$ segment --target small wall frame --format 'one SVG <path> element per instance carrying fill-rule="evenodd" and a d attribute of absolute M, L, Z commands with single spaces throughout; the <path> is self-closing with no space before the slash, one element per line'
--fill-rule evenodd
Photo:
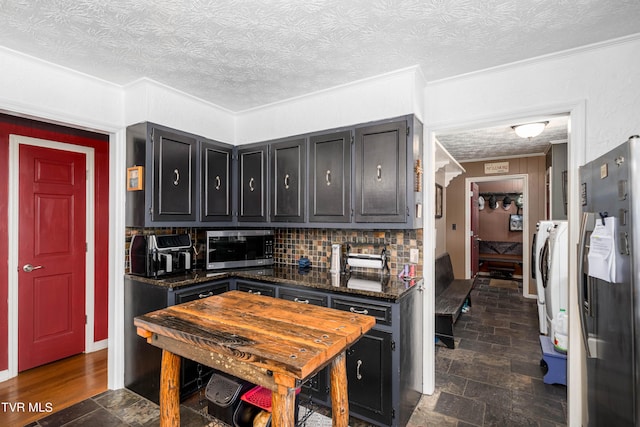
<path fill-rule="evenodd" d="M 435 218 L 442 218 L 443 214 L 443 188 L 440 184 L 435 184 Z"/>
<path fill-rule="evenodd" d="M 143 190 L 144 166 L 134 166 L 127 168 L 127 177 L 126 179 L 127 191 L 138 191 Z"/>
<path fill-rule="evenodd" d="M 523 231 L 523 216 L 519 214 L 513 214 L 509 215 L 509 231 Z"/>

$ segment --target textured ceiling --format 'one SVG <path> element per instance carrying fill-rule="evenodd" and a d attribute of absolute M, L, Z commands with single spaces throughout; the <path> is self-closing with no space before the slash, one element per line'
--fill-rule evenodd
<path fill-rule="evenodd" d="M 219 0 L 0 0 L 0 45 L 121 85 L 146 77 L 236 112 L 416 65 L 420 66 L 428 82 L 639 33 L 640 0 Z M 552 122 L 542 135 L 529 141 L 517 138 L 508 126 L 437 136 L 441 142 L 458 161 L 544 152 L 549 141 L 566 139 L 566 122 Z"/>
<path fill-rule="evenodd" d="M 458 162 L 475 161 L 499 158 L 505 158 L 532 155 L 538 155 L 546 152 L 551 143 L 567 142 L 568 134 L 568 116 L 544 118 L 549 122 L 541 134 L 529 139 L 524 139 L 516 135 L 511 125 L 497 126 L 453 133 L 448 133 L 436 135 L 437 139 Z"/>
<path fill-rule="evenodd" d="M 142 77 L 147 77 L 233 111 L 240 111 L 415 65 L 420 65 L 427 80 L 431 81 L 637 33 L 640 3 L 636 0 L 223 0 L 0 0 L 0 45 L 119 84 L 125 84 Z"/>

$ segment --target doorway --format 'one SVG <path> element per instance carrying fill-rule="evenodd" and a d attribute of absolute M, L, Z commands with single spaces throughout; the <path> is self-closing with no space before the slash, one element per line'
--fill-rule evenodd
<path fill-rule="evenodd" d="M 479 196 L 485 201 L 480 203 L 478 209 L 482 211 L 478 216 L 478 237 L 480 238 L 479 261 L 487 263 L 494 262 L 496 266 L 507 265 L 511 263 L 520 264 L 513 267 L 514 271 L 502 270 L 497 266 L 496 273 L 501 272 L 516 279 L 522 279 L 522 288 L 523 296 L 529 298 L 535 298 L 529 283 L 530 271 L 530 265 L 526 261 L 530 256 L 529 229 L 529 205 L 523 201 L 529 201 L 529 176 L 525 174 L 514 174 L 516 175 L 466 177 L 465 182 L 465 188 L 469 188 L 473 182 L 478 185 Z M 465 271 L 474 271 L 477 267 L 473 265 L 473 252 L 471 246 L 471 241 L 467 238 L 465 250 Z M 473 215 L 472 204 L 467 203 L 466 208 L 465 229 L 467 235 L 471 235 Z M 521 194 L 523 203 L 519 207 L 517 199 Z M 519 253 L 519 258 L 510 255 L 514 253 Z M 501 258 L 507 261 L 501 263 Z M 519 218 L 520 222 L 514 222 Z M 509 203 L 504 202 L 508 199 Z"/>
<path fill-rule="evenodd" d="M 10 134 L 9 141 L 10 170 L 9 175 L 9 285 L 8 289 L 9 303 L 9 375 L 14 376 L 20 371 L 33 367 L 92 348 L 94 340 L 94 237 L 95 233 L 94 220 L 94 148 Z M 48 261 L 50 267 L 38 265 L 21 269 L 20 263 L 29 264 L 30 259 L 19 259 L 26 250 L 25 245 L 20 243 L 22 238 L 20 229 L 28 230 L 32 224 L 24 224 L 25 217 L 21 217 L 20 187 L 28 173 L 24 166 L 34 161 L 25 157 L 25 151 L 40 154 L 47 153 L 49 160 L 59 169 L 66 168 L 68 164 L 66 159 L 72 158 L 84 170 L 77 172 L 86 180 L 79 190 L 84 201 L 79 213 L 81 226 L 79 242 L 68 241 L 68 245 L 83 245 L 79 254 L 77 248 L 53 248 L 49 251 L 42 248 L 32 252 L 41 254 L 40 258 Z M 64 257 L 64 251 L 75 260 L 83 264 L 80 269 L 71 267 L 76 273 L 55 271 L 53 265 L 63 263 L 51 258 Z M 50 316 L 42 315 L 42 321 L 35 324 L 24 325 L 26 317 L 24 311 L 50 311 Z M 68 199 L 59 195 L 48 195 L 54 206 L 44 207 L 43 215 L 49 214 L 45 209 L 58 209 L 62 206 L 70 204 Z M 40 297 L 55 298 L 54 305 L 58 305 L 58 309 L 65 308 L 64 321 L 51 326 L 51 319 L 55 318 L 56 308 Z M 46 353 L 36 358 L 21 354 L 35 349 Z M 25 292 L 23 288 L 34 289 L 34 278 L 38 292 Z M 56 273 L 50 276 L 39 274 L 47 270 Z M 42 200 L 38 200 L 36 205 L 43 205 Z M 58 298 L 53 296 L 62 294 L 66 296 Z M 74 274 L 83 276 L 71 279 Z M 32 342 L 28 345 L 24 343 L 27 339 Z M 49 257 L 41 253 L 50 252 Z M 46 225 L 47 221 L 43 218 L 42 223 Z"/>

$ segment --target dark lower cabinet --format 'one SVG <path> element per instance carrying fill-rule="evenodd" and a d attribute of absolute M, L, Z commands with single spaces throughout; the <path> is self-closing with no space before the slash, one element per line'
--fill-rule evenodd
<path fill-rule="evenodd" d="M 392 377 L 392 334 L 373 329 L 365 335 L 347 351 L 346 364 L 350 410 L 359 414 L 380 422 L 386 425 L 390 425 L 392 421 L 392 401 L 391 397 Z"/>

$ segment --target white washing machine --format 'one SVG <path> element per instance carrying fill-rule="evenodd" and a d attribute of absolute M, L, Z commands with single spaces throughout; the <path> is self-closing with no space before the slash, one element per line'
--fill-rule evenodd
<path fill-rule="evenodd" d="M 549 271 L 547 285 L 545 288 L 545 301 L 547 325 L 550 337 L 554 338 L 554 320 L 562 308 L 567 311 L 568 301 L 568 265 L 569 261 L 568 256 L 568 225 L 566 221 L 556 221 L 555 225 L 549 234 Z"/>
<path fill-rule="evenodd" d="M 532 262 L 534 271 L 534 275 L 536 279 L 538 311 L 539 317 L 539 325 L 540 333 L 544 335 L 548 334 L 547 320 L 546 299 L 545 288 L 547 284 L 549 271 L 549 259 L 548 255 L 549 251 L 550 243 L 548 239 L 550 232 L 555 227 L 555 221 L 545 220 L 537 223 L 537 233 L 535 237 L 535 246 L 533 249 L 533 258 Z"/>

